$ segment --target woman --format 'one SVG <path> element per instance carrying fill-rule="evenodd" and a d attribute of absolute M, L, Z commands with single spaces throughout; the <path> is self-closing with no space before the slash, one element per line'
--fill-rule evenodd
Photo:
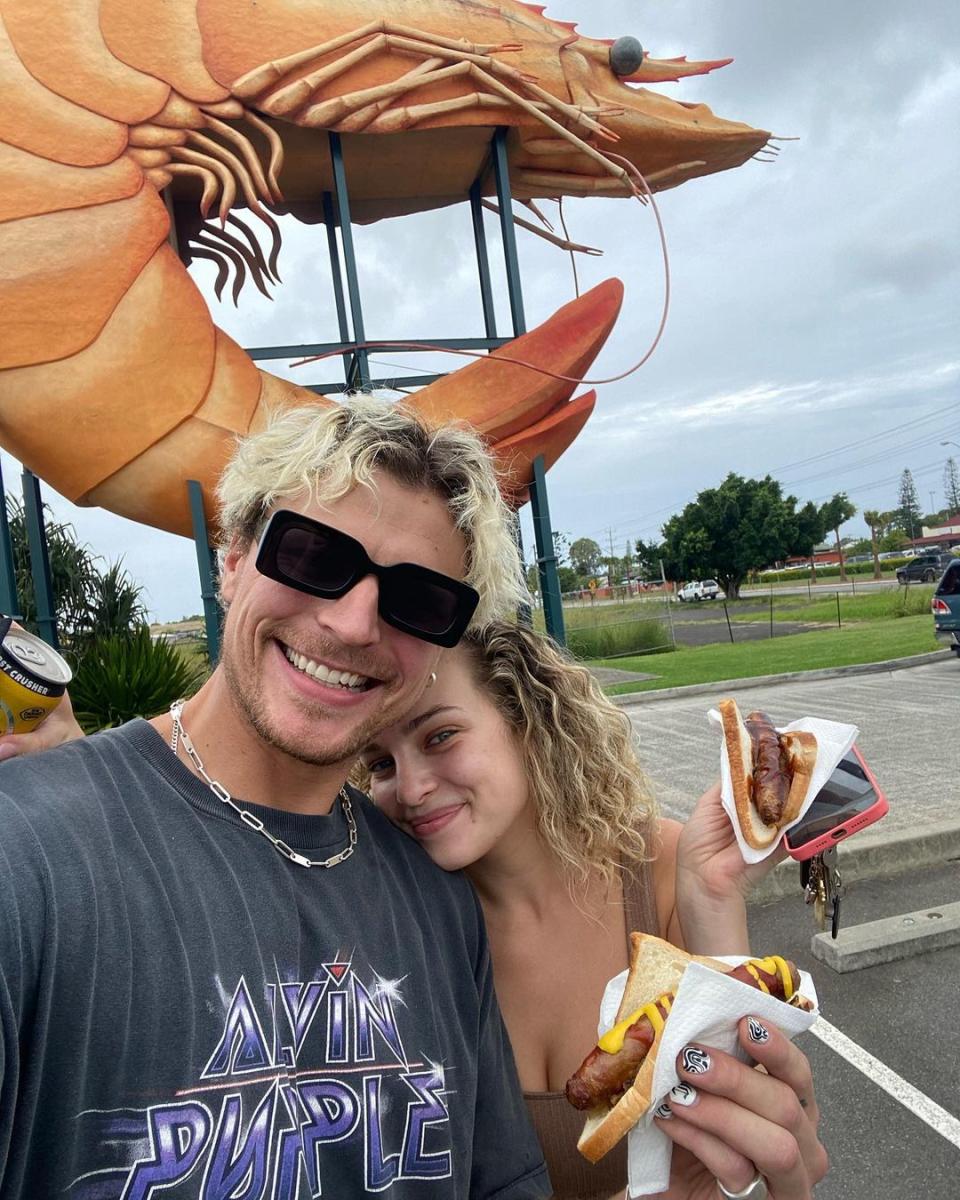
<path fill-rule="evenodd" d="M 630 722 L 602 693 L 587 670 L 570 662 L 547 640 L 521 627 L 499 623 L 468 637 L 444 657 L 437 678 L 408 719 L 386 731 L 362 753 L 363 780 L 375 802 L 422 844 L 438 866 L 467 871 L 481 899 L 488 930 L 497 992 L 527 1100 L 545 1151 L 557 1198 L 618 1196 L 625 1183 L 626 1142 L 593 1167 L 575 1151 L 583 1117 L 563 1099 L 562 1087 L 593 1043 L 604 983 L 627 966 L 627 934 L 632 928 L 653 932 L 696 953 L 748 953 L 745 893 L 775 862 L 746 866 L 715 787 L 703 796 L 687 825 L 657 818 L 653 798 L 635 756 Z M 659 1120 L 676 1145 L 670 1199 L 717 1197 L 716 1177 L 733 1193 L 750 1184 L 759 1170 L 768 1177 L 770 1197 L 807 1197 L 826 1169 L 826 1157 L 815 1135 L 818 1118 L 807 1059 L 773 1029 L 758 1045 L 743 1034 L 745 1047 L 770 1073 L 766 1077 L 712 1050 L 710 1078 L 681 1071 L 701 1096 L 694 1106 L 670 1104 L 674 1117 Z"/>
<path fill-rule="evenodd" d="M 653 932 L 695 953 L 748 953 L 745 895 L 775 860 L 747 867 L 740 854 L 716 787 L 704 794 L 686 825 L 658 819 L 653 798 L 637 761 L 630 721 L 605 697 L 587 670 L 570 662 L 547 640 L 519 626 L 498 623 L 467 637 L 442 659 L 437 678 L 408 718 L 384 733 L 362 753 L 360 781 L 443 869 L 466 869 L 480 897 L 487 924 L 498 997 L 558 1200 L 619 1197 L 626 1182 L 626 1140 L 594 1167 L 575 1151 L 583 1119 L 563 1098 L 563 1085 L 595 1041 L 600 998 L 606 981 L 627 966 L 627 933 L 634 929 Z M 717 1178 L 734 1194 L 763 1173 L 773 1200 L 805 1200 L 826 1169 L 826 1157 L 816 1137 L 818 1114 L 807 1059 L 773 1028 L 760 1042 L 751 1041 L 743 1021 L 743 1046 L 770 1074 L 763 1075 L 711 1049 L 707 1075 L 680 1072 L 699 1098 L 693 1106 L 673 1102 L 660 1124 L 675 1144 L 671 1185 L 663 1200 L 717 1200 Z M 36 733 L 0 740 L 0 757 L 41 749 L 80 735 L 67 700 Z"/>

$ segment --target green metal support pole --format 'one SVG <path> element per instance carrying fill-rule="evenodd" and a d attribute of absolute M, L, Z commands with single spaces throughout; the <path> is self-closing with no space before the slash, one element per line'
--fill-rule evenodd
<path fill-rule="evenodd" d="M 562 603 L 557 568 L 557 562 L 546 492 L 544 459 L 538 455 L 533 464 L 533 485 L 531 491 L 531 500 L 535 502 L 533 507 L 534 527 L 541 592 L 546 629 L 549 635 L 560 645 L 566 645 Z"/>
<path fill-rule="evenodd" d="M 48 551 L 43 519 L 43 505 L 38 478 L 30 471 L 24 468 L 22 475 L 25 520 L 27 531 L 37 613 L 37 632 L 55 651 L 60 648 L 56 625 L 56 613 L 52 585 Z"/>
<path fill-rule="evenodd" d="M 523 576 L 524 586 L 526 586 L 526 579 L 527 567 L 523 539 L 523 533 L 518 513 L 514 513 L 514 532 Z M 520 605 L 517 613 L 518 623 L 532 628 L 533 620 L 531 603 L 527 602 Z"/>
<path fill-rule="evenodd" d="M 18 618 L 20 617 L 13 552 L 9 529 L 6 504 L 6 497 L 3 483 L 2 470 L 0 468 L 0 613 Z"/>
<path fill-rule="evenodd" d="M 189 497 L 192 525 L 200 577 L 208 655 L 211 666 L 216 666 L 220 653 L 220 629 L 221 611 L 217 597 L 218 566 L 215 551 L 209 546 L 201 483 L 195 480 L 188 480 L 187 484 Z"/>
<path fill-rule="evenodd" d="M 478 178 L 472 186 L 469 194 L 480 285 L 482 308 L 487 338 L 496 338 L 496 319 L 489 260 L 486 241 L 481 190 L 481 182 Z"/>
<path fill-rule="evenodd" d="M 332 131 L 328 136 L 332 165 L 338 218 L 340 227 L 344 269 L 346 275 L 347 291 L 354 336 L 357 343 L 365 342 L 365 335 L 356 258 L 354 249 L 348 190 L 340 135 Z M 356 379 L 361 390 L 369 390 L 370 380 L 367 350 L 355 349 Z"/>
<path fill-rule="evenodd" d="M 507 148 L 509 131 L 505 126 L 496 130 L 493 142 L 493 157 L 495 181 L 501 228 L 512 322 L 514 335 L 519 336 L 526 332 L 526 326 L 514 225 Z"/>
<path fill-rule="evenodd" d="M 335 304 L 341 341 L 346 342 L 351 340 L 343 289 L 342 271 L 336 233 L 337 224 L 332 195 L 324 191 L 322 199 Z M 347 390 L 357 390 L 357 361 L 351 354 L 343 353 L 343 364 Z M 316 353 L 323 351 L 312 351 Z"/>
<path fill-rule="evenodd" d="M 542 601 L 547 632 L 561 645 L 565 645 L 565 634 L 556 555 L 553 545 L 543 459 L 539 456 L 534 465 L 534 485 L 530 490 L 532 514 L 536 540 Z M 517 337 L 527 331 L 514 226 L 507 149 L 509 130 L 502 126 L 495 132 L 492 151 L 495 181 L 500 218 L 513 331 Z"/>

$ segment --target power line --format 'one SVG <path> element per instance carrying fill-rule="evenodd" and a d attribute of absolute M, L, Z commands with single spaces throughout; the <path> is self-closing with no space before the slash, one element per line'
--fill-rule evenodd
<path fill-rule="evenodd" d="M 929 413 L 858 439 L 794 462 L 785 464 L 771 469 L 771 473 L 782 473 L 834 455 L 855 447 L 859 448 L 903 430 L 931 420 L 945 412 L 960 408 L 960 402 L 954 401 L 946 406 L 933 410 Z"/>
<path fill-rule="evenodd" d="M 868 436 L 796 462 L 793 467 L 824 459 L 853 447 L 863 446 L 900 431 L 939 417 L 945 412 L 960 409 L 960 403 L 952 402 L 925 415 Z M 906 454 L 912 450 L 919 449 L 939 440 L 944 430 L 939 430 L 933 434 L 925 435 L 863 459 L 843 463 L 844 473 L 854 473 L 890 459 L 894 454 Z M 631 518 L 615 528 L 624 531 L 625 536 L 635 536 L 652 527 L 654 519 L 662 515 L 680 512 L 695 497 L 689 496 L 683 500 Z M 781 481 L 790 488 L 831 476 L 836 468 L 797 479 Z M 856 490 L 858 493 L 875 486 L 898 481 L 900 477 L 899 473 L 889 479 L 859 486 Z M 787 470 L 787 466 L 771 469 L 767 473 L 777 476 Z M 591 536 L 609 531 L 607 526 L 584 536 Z M 942 462 L 920 470 L 933 470 L 942 467 Z M 949 425 L 945 432 L 960 431 L 960 427 Z M 832 493 L 820 498 L 826 501 Z"/>
<path fill-rule="evenodd" d="M 934 444 L 939 440 L 943 432 L 955 432 L 955 426 L 947 426 L 945 430 L 939 430 L 935 433 L 903 443 L 863 459 L 857 459 L 843 462 L 843 473 L 853 472 L 888 461 L 896 455 L 901 457 L 912 451 Z M 800 484 L 813 482 L 836 474 L 839 466 L 835 465 L 825 470 L 817 472 L 811 475 L 790 481 L 789 486 L 794 487 Z"/>

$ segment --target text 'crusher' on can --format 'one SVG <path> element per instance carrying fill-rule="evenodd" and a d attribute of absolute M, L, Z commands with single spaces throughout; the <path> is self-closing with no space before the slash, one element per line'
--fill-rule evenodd
<path fill-rule="evenodd" d="M 72 677 L 71 670 L 63 658 L 40 638 L 26 631 L 11 627 L 11 618 L 4 616 L 0 618 L 0 734 L 29 732 L 37 727 L 60 702 Z"/>

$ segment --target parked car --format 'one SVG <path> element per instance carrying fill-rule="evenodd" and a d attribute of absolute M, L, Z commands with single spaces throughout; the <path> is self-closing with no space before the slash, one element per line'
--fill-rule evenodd
<path fill-rule="evenodd" d="M 684 585 L 677 594 L 677 601 L 682 602 L 698 602 L 704 600 L 714 600 L 724 598 L 716 580 L 705 580 L 703 581 L 692 581 Z"/>
<path fill-rule="evenodd" d="M 898 583 L 903 584 L 916 581 L 933 582 L 956 560 L 956 556 L 948 552 L 925 552 L 918 555 L 910 562 L 896 569 L 896 576 Z"/>
<path fill-rule="evenodd" d="M 947 568 L 939 582 L 931 602 L 931 606 L 934 618 L 935 635 L 939 638 L 952 639 L 950 647 L 960 658 L 960 558 L 956 558 Z"/>

